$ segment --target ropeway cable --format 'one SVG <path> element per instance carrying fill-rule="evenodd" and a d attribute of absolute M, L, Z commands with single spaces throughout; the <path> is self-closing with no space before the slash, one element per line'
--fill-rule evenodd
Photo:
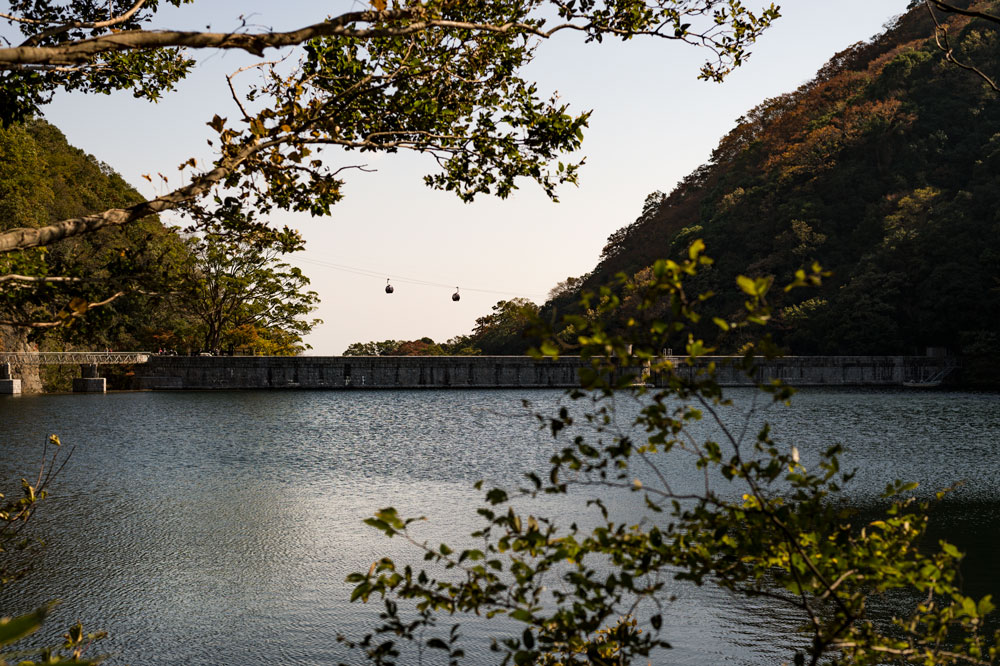
<path fill-rule="evenodd" d="M 395 282 L 400 283 L 439 288 L 452 288 L 455 283 L 443 283 L 379 272 L 368 269 L 301 257 L 295 257 L 294 260 L 357 275 L 381 280 L 388 278 Z M 547 295 L 535 294 L 518 294 L 513 291 L 502 291 L 490 289 L 462 286 L 462 290 L 467 291 L 508 296 L 518 296 L 547 299 Z"/>

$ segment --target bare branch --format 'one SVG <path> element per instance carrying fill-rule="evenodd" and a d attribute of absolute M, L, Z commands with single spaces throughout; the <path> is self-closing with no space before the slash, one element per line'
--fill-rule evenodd
<path fill-rule="evenodd" d="M 43 25 L 47 22 L 43 21 L 34 19 L 29 19 L 15 16 L 4 13 L 0 13 L 0 18 L 5 19 L 9 21 L 33 25 Z"/>
<path fill-rule="evenodd" d="M 971 17 L 978 18 L 1000 24 L 1000 16 L 994 15 L 979 11 L 960 8 L 942 0 L 926 0 L 942 11 L 949 13 L 953 13 Z"/>
<path fill-rule="evenodd" d="M 211 48 L 243 50 L 261 57 L 266 49 L 294 46 L 316 38 L 327 37 L 375 38 L 411 35 L 435 28 L 443 28 L 498 33 L 520 32 L 546 39 L 563 30 L 590 32 L 597 31 L 608 34 L 628 37 L 643 35 L 706 45 L 716 44 L 711 31 L 701 34 L 690 35 L 654 30 L 631 30 L 590 23 L 583 24 L 565 23 L 543 30 L 532 24 L 517 22 L 490 24 L 440 19 L 425 19 L 423 10 L 418 8 L 378 12 L 372 11 L 350 12 L 324 22 L 285 32 L 241 33 L 221 33 L 165 30 L 161 31 L 130 30 L 49 47 L 26 46 L 0 49 L 0 65 L 27 64 L 46 64 L 63 65 L 87 62 L 102 53 L 176 47 L 199 49 Z M 374 25 L 367 28 L 355 27 L 359 23 Z"/>
<path fill-rule="evenodd" d="M 286 60 L 288 56 L 277 60 L 267 61 L 241 67 L 227 76 L 227 83 L 233 99 L 239 108 L 245 120 L 250 121 L 251 117 L 245 108 L 241 100 L 238 96 L 232 82 L 234 77 L 246 71 L 267 66 L 273 66 Z"/>
<path fill-rule="evenodd" d="M 935 42 L 939 50 L 943 52 L 946 60 L 960 68 L 972 72 L 978 76 L 991 88 L 996 92 L 1000 92 L 1000 88 L 996 82 L 984 72 L 976 67 L 960 61 L 954 56 L 954 50 L 949 41 L 947 26 L 941 24 L 933 10 L 934 5 L 943 11 L 958 13 L 969 16 L 974 16 L 1000 23 L 1000 17 L 996 17 L 977 12 L 971 12 L 967 10 L 960 10 L 938 0 L 925 0 L 925 5 L 935 25 Z"/>
<path fill-rule="evenodd" d="M 82 64 L 71 66 L 37 65 L 13 65 L 7 68 L 12 71 L 21 71 L 65 73 L 73 73 L 82 72 L 95 73 L 109 71 L 113 68 L 105 64 Z"/>
<path fill-rule="evenodd" d="M 53 328 L 64 325 L 73 319 L 81 317 L 87 312 L 93 309 L 107 305 L 124 295 L 127 292 L 119 291 L 110 297 L 102 301 L 89 303 L 85 307 L 73 312 L 65 318 L 54 321 L 38 322 L 27 322 L 12 320 L 0 320 L 0 326 L 44 329 Z"/>
<path fill-rule="evenodd" d="M 367 164 L 360 165 L 348 165 L 340 167 L 334 171 L 329 175 L 335 176 L 344 171 L 349 170 L 358 170 L 365 173 L 375 173 L 379 170 L 373 168 L 369 168 Z"/>
<path fill-rule="evenodd" d="M 0 275 L 0 283 L 13 281 L 17 282 L 36 283 L 75 283 L 87 281 L 85 278 L 69 277 L 41 277 L 27 276 L 16 274 Z"/>
<path fill-rule="evenodd" d="M 42 32 L 27 39 L 21 46 L 33 46 L 48 37 L 75 29 L 97 29 L 108 28 L 125 22 L 133 17 L 147 0 L 138 0 L 135 4 L 122 15 L 104 21 L 94 22 L 89 22 L 75 21 L 50 28 Z"/>

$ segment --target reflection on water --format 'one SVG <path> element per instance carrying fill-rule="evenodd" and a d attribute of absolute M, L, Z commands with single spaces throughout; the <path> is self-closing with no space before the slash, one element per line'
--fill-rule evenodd
<path fill-rule="evenodd" d="M 348 604 L 345 576 L 384 555 L 419 560 L 403 542 L 383 538 L 360 522 L 378 508 L 392 504 L 405 514 L 431 518 L 421 529 L 424 539 L 457 541 L 476 527 L 474 480 L 517 485 L 524 470 L 543 469 L 555 445 L 521 406 L 522 393 L 510 391 L 387 391 L 383 392 L 249 392 L 145 393 L 24 397 L 0 400 L 0 479 L 7 485 L 36 466 L 41 442 L 53 431 L 78 448 L 43 508 L 36 528 L 51 544 L 35 574 L 0 595 L 2 615 L 26 610 L 55 597 L 64 601 L 49 624 L 53 631 L 79 619 L 89 628 L 107 628 L 113 636 L 102 647 L 115 655 L 113 664 L 329 663 L 345 656 L 335 640 L 337 632 L 358 635 L 372 623 L 378 608 Z M 966 574 L 970 590 L 980 595 L 997 589 L 1000 573 L 992 555 L 997 540 L 1000 396 L 815 390 L 798 394 L 791 408 L 777 407 L 753 418 L 771 420 L 777 440 L 796 442 L 806 463 L 835 440 L 848 447 L 843 466 L 859 469 L 850 497 L 859 504 L 872 503 L 885 483 L 896 478 L 917 480 L 930 490 L 966 481 L 938 510 L 938 532 L 969 551 Z M 676 584 L 664 627 L 674 649 L 666 656 L 672 664 L 775 663 L 790 657 L 795 640 L 786 631 L 798 621 L 779 610 L 710 589 Z M 570 521 L 578 518 L 579 498 L 548 498 L 539 509 Z M 526 394 L 543 411 L 563 399 L 560 391 Z M 619 509 L 634 510 L 634 495 L 609 498 Z M 471 622 L 463 632 L 474 641 L 486 628 Z M 737 404 L 749 405 L 749 392 L 732 391 Z M 474 651 L 473 663 L 486 662 L 491 653 Z"/>

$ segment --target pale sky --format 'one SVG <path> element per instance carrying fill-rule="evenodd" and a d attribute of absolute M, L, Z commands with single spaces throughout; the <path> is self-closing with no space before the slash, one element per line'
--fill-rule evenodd
<path fill-rule="evenodd" d="M 351 342 L 429 336 L 439 341 L 464 333 L 501 298 L 524 296 L 540 303 L 558 281 L 592 270 L 608 235 L 637 218 L 646 195 L 658 189 L 668 193 L 679 180 L 705 161 L 735 120 L 764 99 L 792 90 L 809 79 L 837 51 L 877 33 L 888 19 L 904 11 L 908 0 L 791 0 L 782 3 L 782 19 L 758 42 L 749 61 L 720 85 L 696 80 L 704 54 L 695 48 L 660 40 L 584 45 L 578 35 L 563 34 L 542 45 L 530 70 L 543 94 L 555 92 L 576 111 L 593 110 L 582 153 L 587 159 L 578 187 L 563 187 L 556 205 L 527 180 L 510 200 L 482 199 L 471 205 L 423 186 L 422 176 L 435 168 L 421 155 L 364 156 L 376 173 L 347 173 L 344 199 L 327 219 L 279 213 L 272 222 L 301 230 L 309 249 L 289 259 L 302 267 L 323 301 L 316 315 L 325 321 L 306 339 L 315 355 L 339 355 Z M 202 161 L 213 158 L 205 142 L 212 132 L 204 124 L 215 114 L 237 117 L 223 77 L 251 60 L 243 53 L 211 53 L 177 91 L 154 105 L 134 100 L 127 93 L 109 97 L 62 95 L 45 110 L 45 117 L 63 130 L 70 142 L 111 165 L 145 195 L 158 192 L 141 175 L 162 172 L 176 185 L 177 165 L 193 156 Z M 163 12 L 163 27 L 238 28 L 241 13 L 253 23 L 285 30 L 352 8 L 356 3 L 309 0 L 206 0 Z M 385 277 L 394 278 L 395 294 L 384 294 Z M 450 300 L 456 285 L 462 292 L 460 303 Z M 357 163 L 357 153 L 344 162 Z"/>

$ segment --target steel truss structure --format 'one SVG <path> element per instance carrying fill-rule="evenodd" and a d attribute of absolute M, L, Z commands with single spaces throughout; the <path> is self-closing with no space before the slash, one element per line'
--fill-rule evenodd
<path fill-rule="evenodd" d="M 147 363 L 151 355 L 151 352 L 0 352 L 0 364 L 9 364 L 13 366 L 58 365 L 103 365 L 136 364 Z"/>

